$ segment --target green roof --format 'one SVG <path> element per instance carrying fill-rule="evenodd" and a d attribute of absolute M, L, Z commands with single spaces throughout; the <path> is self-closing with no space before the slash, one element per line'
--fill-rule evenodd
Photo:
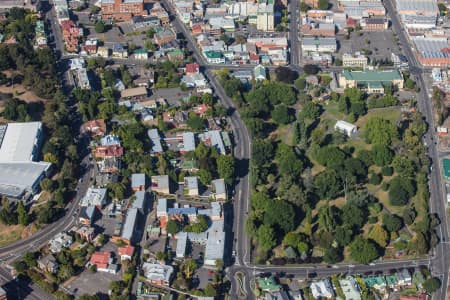
<path fill-rule="evenodd" d="M 168 53 L 170 55 L 182 55 L 184 54 L 182 50 L 181 49 L 178 49 L 174 50 Z"/>
<path fill-rule="evenodd" d="M 133 52 L 136 54 L 147 54 L 148 53 L 146 49 L 138 49 Z"/>
<path fill-rule="evenodd" d="M 221 134 L 224 144 L 226 147 L 230 147 L 232 146 L 229 134 L 227 133 L 229 132 L 221 132 Z"/>
<path fill-rule="evenodd" d="M 215 51 L 206 51 L 205 53 L 204 51 L 204 56 L 205 54 L 206 58 L 212 59 L 216 58 L 220 58 L 222 57 L 222 53 Z"/>
<path fill-rule="evenodd" d="M 397 278 L 395 275 L 386 275 L 385 278 L 388 285 L 391 286 L 396 285 L 398 283 Z"/>
<path fill-rule="evenodd" d="M 450 180 L 450 159 L 443 159 L 443 165 L 444 175 L 445 179 Z"/>
<path fill-rule="evenodd" d="M 378 286 L 382 286 L 386 285 L 386 281 L 385 281 L 384 277 L 378 276 L 370 276 L 363 279 L 366 284 L 370 287 Z"/>
<path fill-rule="evenodd" d="M 379 81 L 374 81 L 369 83 L 368 82 L 368 87 L 371 88 L 383 88 L 383 84 Z"/>
<path fill-rule="evenodd" d="M 276 283 L 274 278 L 273 276 L 269 276 L 269 277 L 262 278 L 258 278 L 258 284 L 260 288 L 264 291 L 277 291 L 281 289 L 281 286 Z"/>
<path fill-rule="evenodd" d="M 376 70 L 365 70 L 361 71 L 343 70 L 343 74 L 346 80 L 355 80 L 359 82 L 379 82 L 383 83 L 390 82 L 394 80 L 403 80 L 402 74 L 397 70 L 382 70 L 384 71 Z"/>

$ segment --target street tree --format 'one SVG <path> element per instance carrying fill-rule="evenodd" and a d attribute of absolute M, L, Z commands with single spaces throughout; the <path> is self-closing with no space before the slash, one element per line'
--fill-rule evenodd
<path fill-rule="evenodd" d="M 354 240 L 350 245 L 350 254 L 352 258 L 353 259 L 357 262 L 361 263 L 366 264 L 374 260 L 379 257 L 379 254 L 376 245 L 371 241 L 358 236 Z"/>
<path fill-rule="evenodd" d="M 271 249 L 276 245 L 275 234 L 273 228 L 268 225 L 263 224 L 259 227 L 257 231 L 258 245 L 261 250 L 266 251 L 270 250 Z"/>

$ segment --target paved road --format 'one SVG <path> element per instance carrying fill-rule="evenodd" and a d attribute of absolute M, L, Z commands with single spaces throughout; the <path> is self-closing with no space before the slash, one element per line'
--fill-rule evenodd
<path fill-rule="evenodd" d="M 428 91 L 424 79 L 424 69 L 417 60 L 413 52 L 406 33 L 400 23 L 399 17 L 392 0 L 383 0 L 384 4 L 391 19 L 393 29 L 399 38 L 409 63 L 411 74 L 415 76 L 416 81 L 420 88 L 420 93 L 418 101 L 419 109 L 425 117 L 429 126 L 429 130 L 425 138 L 427 145 L 429 145 L 428 152 L 434 167 L 431 172 L 430 177 L 430 209 L 431 213 L 435 213 L 439 216 L 441 223 L 436 230 L 440 238 L 441 242 L 435 249 L 435 258 L 432 262 L 431 269 L 434 275 L 440 277 L 442 284 L 441 289 L 434 294 L 434 299 L 446 299 L 446 295 L 448 283 L 448 274 L 450 263 L 450 249 L 448 241 L 447 208 L 444 195 L 440 163 L 439 159 L 440 155 L 435 144 L 435 139 L 434 117 L 432 109 L 432 102 L 428 95 Z"/>
<path fill-rule="evenodd" d="M 299 14 L 299 6 L 300 0 L 290 0 L 289 2 L 288 9 L 290 13 L 289 33 L 290 49 L 291 58 L 290 61 L 291 65 L 295 66 L 299 66 L 300 61 L 300 57 L 299 36 L 299 26 L 298 22 Z"/>
<path fill-rule="evenodd" d="M 435 256 L 428 259 L 415 259 L 379 262 L 371 266 L 367 265 L 339 264 L 333 267 L 321 266 L 255 266 L 250 264 L 250 242 L 244 231 L 244 224 L 249 208 L 248 196 L 249 197 L 248 175 L 244 176 L 236 186 L 234 231 L 235 237 L 236 263 L 227 269 L 227 273 L 232 282 L 231 296 L 235 298 L 238 294 L 237 282 L 233 279 L 236 272 L 244 273 L 244 288 L 247 293 L 246 299 L 253 299 L 249 284 L 250 278 L 261 272 L 285 272 L 297 276 L 308 277 L 312 274 L 316 276 L 326 276 L 342 272 L 356 274 L 361 274 L 380 271 L 387 272 L 394 269 L 400 269 L 421 266 L 431 267 L 434 275 L 440 276 L 444 286 L 447 286 L 447 276 L 441 276 L 447 273 L 448 267 L 448 254 L 447 244 L 442 243 L 435 249 Z M 193 53 L 198 63 L 202 66 L 216 93 L 227 107 L 234 108 L 233 103 L 226 95 L 211 70 L 224 67 L 223 65 L 217 66 L 208 65 L 193 41 L 192 37 L 180 20 L 175 17 L 174 24 L 178 31 L 183 33 L 188 42 L 188 47 Z M 429 122 L 432 117 L 430 105 L 423 80 L 421 70 L 415 59 L 407 40 L 402 33 L 397 16 L 392 16 L 394 30 L 399 33 L 400 40 L 411 64 L 410 69 L 412 74 L 420 77 L 419 83 L 422 89 L 420 105 L 423 113 L 427 116 Z M 431 175 L 431 194 L 432 200 L 430 206 L 432 212 L 439 213 L 442 221 L 438 229 L 442 240 L 447 241 L 447 229 L 444 205 L 441 189 L 440 175 L 436 167 Z M 238 112 L 234 110 L 231 118 L 236 137 L 237 145 L 235 154 L 238 159 L 243 158 L 247 160 L 250 156 L 250 140 L 244 125 L 241 120 Z M 296 21 L 296 11 L 298 4 L 295 0 L 290 7 L 292 21 L 290 30 L 295 33 L 296 39 L 291 40 L 291 66 L 297 70 L 298 56 L 294 54 L 300 50 L 294 48 L 298 41 L 298 25 Z M 426 138 L 430 140 L 430 156 L 436 161 L 437 153 L 429 133 Z M 434 295 L 436 299 L 445 299 L 444 288 Z M 175 16 L 168 3 L 164 1 L 165 8 Z M 392 15 L 393 10 L 390 1 L 386 6 Z M 330 67 L 327 71 L 338 71 L 343 68 Z M 247 170 L 243 170 L 242 174 L 247 174 Z M 291 37 L 295 36 L 291 32 Z"/>

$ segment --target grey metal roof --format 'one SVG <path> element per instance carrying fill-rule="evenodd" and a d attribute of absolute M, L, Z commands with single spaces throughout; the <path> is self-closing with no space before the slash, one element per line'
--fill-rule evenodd
<path fill-rule="evenodd" d="M 29 192 L 31 193 L 35 192 L 39 185 L 40 180 L 44 178 L 45 173 L 49 170 L 51 163 L 45 162 L 5 162 L 0 164 L 0 194 L 16 198 L 20 196 L 25 192 Z"/>
<path fill-rule="evenodd" d="M 9 123 L 4 134 L 0 149 L 0 162 L 21 161 L 32 161 L 36 155 L 38 143 L 41 135 L 42 122 L 26 122 L 24 123 Z"/>
<path fill-rule="evenodd" d="M 211 183 L 215 191 L 215 193 L 219 194 L 224 193 L 226 192 L 226 188 L 224 179 L 215 179 L 217 180 L 213 180 Z"/>
<path fill-rule="evenodd" d="M 443 38 L 427 38 L 417 37 L 412 39 L 417 51 L 424 57 L 431 58 L 450 58 L 450 53 L 441 51 L 450 47 L 450 43 L 447 39 Z"/>
<path fill-rule="evenodd" d="M 135 198 L 133 202 L 132 207 L 133 208 L 135 208 L 143 210 L 145 208 L 146 204 L 146 202 L 145 204 L 147 198 L 146 195 L 147 195 L 145 191 L 138 191 L 134 194 Z"/>
<path fill-rule="evenodd" d="M 123 228 L 121 236 L 122 238 L 127 240 L 131 240 L 135 227 L 138 212 L 137 208 L 130 208 L 128 211 L 126 216 L 126 220 L 123 226 Z"/>
<path fill-rule="evenodd" d="M 167 199 L 165 198 L 160 198 L 159 200 L 158 198 L 157 208 L 157 212 L 167 212 Z"/>
<path fill-rule="evenodd" d="M 187 243 L 187 239 L 188 235 L 187 232 L 179 232 L 176 237 L 177 237 L 176 253 L 176 257 L 180 258 L 185 256 L 186 249 Z"/>
<path fill-rule="evenodd" d="M 132 173 L 131 185 L 132 187 L 136 187 L 145 186 L 145 174 L 141 173 L 134 173 L 133 175 Z"/>
<path fill-rule="evenodd" d="M 211 226 L 208 230 L 208 238 L 205 249 L 205 264 L 208 260 L 210 261 L 214 260 L 223 259 L 224 255 L 225 239 L 225 233 L 223 230 L 224 223 L 222 219 L 221 221 L 217 221 L 213 222 Z"/>
<path fill-rule="evenodd" d="M 182 134 L 183 138 L 183 142 L 184 148 L 183 146 L 184 151 L 194 151 L 196 146 L 195 142 L 195 138 L 194 133 L 190 132 L 185 132 Z"/>
<path fill-rule="evenodd" d="M 408 11 L 412 11 L 414 10 L 422 12 L 427 11 L 433 11 L 437 14 L 439 10 L 438 11 L 437 1 L 433 0 L 396 0 L 396 4 L 397 10 L 401 12 L 403 10 Z"/>

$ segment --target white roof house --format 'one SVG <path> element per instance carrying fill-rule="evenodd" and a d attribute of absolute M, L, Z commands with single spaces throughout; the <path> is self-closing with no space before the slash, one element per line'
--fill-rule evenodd
<path fill-rule="evenodd" d="M 204 265 L 215 266 L 217 260 L 222 260 L 224 257 L 225 237 L 225 233 L 223 229 L 224 227 L 224 222 L 225 221 L 222 220 L 213 222 L 208 230 L 208 237 L 205 249 Z"/>
<path fill-rule="evenodd" d="M 167 210 L 168 206 L 167 199 L 165 198 L 160 198 L 159 200 L 158 198 L 157 207 L 156 215 L 159 219 L 159 217 L 163 217 L 167 216 Z"/>
<path fill-rule="evenodd" d="M 133 190 L 140 190 L 145 189 L 146 183 L 145 173 L 133 173 L 132 175 L 131 182 L 131 186 Z"/>
<path fill-rule="evenodd" d="M 152 150 L 151 148 L 152 153 L 161 153 L 163 152 L 163 148 L 161 142 L 161 138 L 159 134 L 157 129 L 149 129 L 147 133 L 152 144 Z"/>
<path fill-rule="evenodd" d="M 106 203 L 106 195 L 107 189 L 105 188 L 88 188 L 88 189 L 85 196 L 81 199 L 80 206 L 96 206 L 101 207 L 105 205 Z"/>
<path fill-rule="evenodd" d="M 157 176 L 152 176 L 151 179 L 151 190 L 158 193 L 165 194 L 170 194 L 170 183 L 168 175 L 159 175 Z"/>
<path fill-rule="evenodd" d="M 185 194 L 189 195 L 190 196 L 197 196 L 199 195 L 199 191 L 198 186 L 199 188 L 198 181 L 198 177 L 196 176 L 191 176 L 189 177 L 185 177 L 184 180 L 184 184 Z"/>
<path fill-rule="evenodd" d="M 72 236 L 71 236 L 64 232 L 61 232 L 56 235 L 49 241 L 50 249 L 51 253 L 58 253 L 63 249 L 61 248 L 66 248 L 70 246 L 72 244 L 73 240 Z"/>
<path fill-rule="evenodd" d="M 195 136 L 193 132 L 183 132 L 182 135 L 183 140 L 183 144 L 182 151 L 185 152 L 194 151 L 196 146 L 195 140 Z"/>
<path fill-rule="evenodd" d="M 187 232 L 179 232 L 176 236 L 177 241 L 176 250 L 176 256 L 177 258 L 181 258 L 185 257 L 186 247 L 187 246 L 188 234 Z"/>
<path fill-rule="evenodd" d="M 226 154 L 226 150 L 222 139 L 221 132 L 220 130 L 211 130 L 213 131 L 208 131 L 201 134 L 199 134 L 199 137 L 205 144 L 216 148 L 220 155 L 221 154 Z"/>
<path fill-rule="evenodd" d="M 127 210 L 126 220 L 123 226 L 122 231 L 121 238 L 130 241 L 132 240 L 134 229 L 135 231 L 136 222 L 138 214 L 138 209 L 136 208 L 131 208 Z"/>
<path fill-rule="evenodd" d="M 310 286 L 311 291 L 314 298 L 317 299 L 323 298 L 327 298 L 331 299 L 334 295 L 333 288 L 329 280 L 328 279 L 324 279 L 324 280 L 312 282 Z"/>
<path fill-rule="evenodd" d="M 357 282 L 353 277 L 349 276 L 347 278 L 339 280 L 339 283 L 344 294 L 346 299 L 351 300 L 360 300 L 361 298 L 361 292 L 359 286 Z"/>
<path fill-rule="evenodd" d="M 11 123 L 1 126 L 0 131 L 0 162 L 11 162 L 16 161 L 23 162 L 36 160 L 42 136 L 42 122 L 26 122 L 24 123 Z"/>
<path fill-rule="evenodd" d="M 173 267 L 168 265 L 164 265 L 153 263 L 144 263 L 142 267 L 145 277 L 151 281 L 160 284 L 164 285 L 168 285 L 172 276 L 173 272 Z"/>
<path fill-rule="evenodd" d="M 343 133 L 350 137 L 357 133 L 357 126 L 342 120 L 338 120 L 334 127 L 334 129 Z"/>
<path fill-rule="evenodd" d="M 224 179 L 215 179 L 217 180 L 212 180 L 211 183 L 213 190 L 212 195 L 216 200 L 220 201 L 224 201 L 227 199 L 227 195 L 226 186 Z"/>

